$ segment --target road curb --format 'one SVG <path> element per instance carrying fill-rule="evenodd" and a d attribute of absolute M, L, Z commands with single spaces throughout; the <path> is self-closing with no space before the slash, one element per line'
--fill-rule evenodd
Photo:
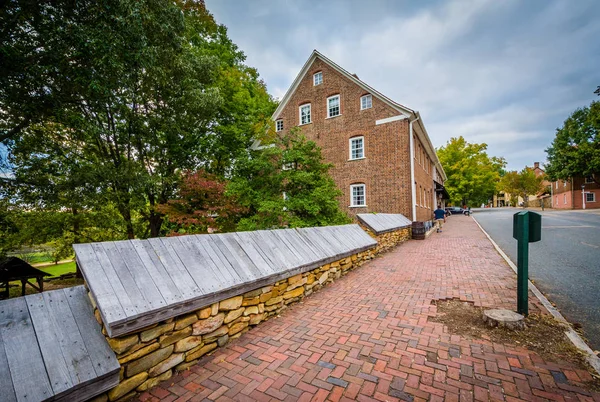
<path fill-rule="evenodd" d="M 555 319 L 564 324 L 569 328 L 566 334 L 573 344 L 576 347 L 583 353 L 587 361 L 596 372 L 597 375 L 600 376 L 600 359 L 580 336 L 572 327 L 571 325 L 562 315 L 537 288 L 529 279 L 528 281 L 528 287 Z M 514 272 L 517 274 L 517 267 L 483 228 L 472 214 L 471 217 L 480 229 L 492 244 L 496 250 L 502 257 Z"/>

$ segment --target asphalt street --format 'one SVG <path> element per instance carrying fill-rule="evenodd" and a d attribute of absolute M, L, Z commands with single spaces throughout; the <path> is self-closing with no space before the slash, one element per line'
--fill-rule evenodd
<path fill-rule="evenodd" d="M 535 210 L 542 215 L 542 241 L 530 244 L 529 277 L 535 284 L 571 323 L 577 323 L 581 325 L 591 348 L 600 351 L 600 210 L 574 211 Z M 496 208 L 477 211 L 472 215 L 516 265 L 517 243 L 512 237 L 512 229 L 513 215 L 523 209 L 520 208 Z"/>

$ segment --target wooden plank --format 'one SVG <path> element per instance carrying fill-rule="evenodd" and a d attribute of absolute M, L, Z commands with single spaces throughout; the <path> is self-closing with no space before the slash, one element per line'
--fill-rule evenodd
<path fill-rule="evenodd" d="M 198 248 L 203 251 L 210 263 L 213 270 L 223 277 L 224 284 L 228 284 L 231 286 L 245 282 L 240 275 L 231 266 L 228 261 L 223 261 L 219 250 L 211 242 L 208 235 L 195 235 L 196 240 L 194 244 Z"/>
<path fill-rule="evenodd" d="M 45 348 L 51 348 L 58 349 L 64 358 L 71 377 L 73 387 L 77 387 L 80 383 L 92 380 L 97 377 L 92 362 L 72 313 L 64 290 L 58 290 L 43 293 L 44 302 L 47 306 L 45 310 L 49 315 L 57 329 L 56 334 L 59 337 L 43 347 L 38 334 L 38 341 L 42 350 L 42 354 L 47 364 Z M 65 391 L 64 389 L 59 392 L 53 387 L 55 395 Z M 34 321 L 34 328 L 38 329 Z M 51 357 L 54 353 L 47 353 Z"/>
<path fill-rule="evenodd" d="M 113 268 L 113 272 L 110 273 L 113 283 L 119 282 L 128 296 L 137 312 L 141 314 L 147 312 L 151 308 L 142 289 L 138 288 L 138 283 L 133 274 L 123 259 L 115 243 L 113 242 L 102 242 L 102 250 L 110 262 L 110 264 Z M 96 256 L 100 255 L 99 251 Z"/>
<path fill-rule="evenodd" d="M 157 256 L 165 268 L 166 272 L 171 278 L 184 298 L 185 299 L 196 297 L 204 294 L 204 293 L 186 269 L 184 264 L 179 257 L 170 244 L 163 242 L 161 238 L 151 238 L 147 240 L 152 247 Z"/>
<path fill-rule="evenodd" d="M 299 262 L 295 256 L 281 240 L 275 235 L 273 231 L 261 230 L 256 232 L 270 248 L 279 254 L 284 262 L 286 270 L 290 269 L 298 265 Z"/>
<path fill-rule="evenodd" d="M 245 264 L 241 264 L 234 254 L 231 251 L 223 241 L 223 239 L 216 235 L 208 235 L 214 250 L 216 251 L 220 251 L 220 254 L 218 254 L 222 261 L 226 260 L 235 272 L 242 278 L 243 282 L 251 282 L 255 280 L 255 277 Z"/>
<path fill-rule="evenodd" d="M 259 233 L 253 231 L 251 232 L 244 232 L 252 241 L 256 246 L 259 251 L 267 261 L 269 261 L 271 265 L 274 272 L 280 272 L 286 270 L 287 266 L 284 258 L 278 250 L 263 238 Z"/>
<path fill-rule="evenodd" d="M 220 239 L 230 252 L 234 259 L 236 259 L 239 265 L 244 271 L 249 273 L 252 282 L 253 281 L 262 277 L 265 275 L 252 261 L 238 242 L 235 233 L 223 233 L 225 234 L 209 235 L 209 238 L 216 237 Z"/>
<path fill-rule="evenodd" d="M 98 306 L 104 322 L 106 324 L 120 320 L 125 319 L 127 316 L 120 303 L 115 295 L 111 284 L 97 258 L 91 244 L 75 244 L 73 246 L 77 254 L 77 260 L 82 272 Z"/>
<path fill-rule="evenodd" d="M 286 236 L 286 238 L 290 244 L 298 250 L 306 261 L 306 263 L 310 263 L 324 259 L 322 256 L 315 252 L 315 250 L 306 243 L 302 239 L 298 232 L 294 229 L 284 229 L 283 232 Z"/>
<path fill-rule="evenodd" d="M 329 251 L 330 255 L 333 257 L 337 257 L 344 252 L 343 248 L 338 244 L 338 242 L 330 238 L 325 234 L 321 231 L 320 231 L 315 228 L 306 228 L 307 232 L 310 233 L 312 239 L 319 244 L 324 248 Z"/>
<path fill-rule="evenodd" d="M 231 233 L 235 238 L 237 242 L 242 248 L 246 254 L 252 261 L 254 264 L 261 272 L 260 277 L 264 277 L 273 274 L 277 272 L 274 267 L 271 261 L 266 257 L 265 257 L 260 249 L 253 241 L 248 232 L 240 232 L 236 233 Z"/>
<path fill-rule="evenodd" d="M 351 233 L 348 228 L 336 227 L 330 227 L 328 231 L 334 236 L 338 237 L 337 238 L 347 251 L 352 251 L 361 246 L 357 245 L 357 241 L 353 238 Z"/>
<path fill-rule="evenodd" d="M 101 331 L 101 327 L 95 319 L 93 309 L 84 286 L 77 286 L 70 288 L 64 289 L 68 304 L 91 360 L 97 377 L 113 374 L 117 373 L 117 382 L 120 368 L 119 363 L 113 351 L 109 345 Z"/>
<path fill-rule="evenodd" d="M 166 271 L 162 263 L 147 240 L 131 240 L 130 242 L 133 246 L 145 268 L 161 293 L 168 306 L 183 300 L 182 294 Z"/>
<path fill-rule="evenodd" d="M 25 298 L 21 297 L 3 301 L 0 305 L 0 335 L 3 341 L 9 368 L 17 401 L 43 401 L 53 396 L 52 390 L 31 320 Z"/>
<path fill-rule="evenodd" d="M 305 257 L 299 249 L 289 241 L 287 233 L 284 232 L 284 230 L 275 230 L 271 232 L 279 239 L 279 240 L 290 252 L 295 258 L 297 262 L 296 262 L 295 266 L 300 266 L 305 265 L 306 261 Z"/>
<path fill-rule="evenodd" d="M 10 369 L 5 350 L 4 342 L 0 330 L 0 390 L 2 401 L 11 402 L 16 402 L 17 400 L 13 384 L 13 380 L 10 371 Z M 0 302 L 0 310 L 4 307 Z"/>
<path fill-rule="evenodd" d="M 296 229 L 297 237 L 298 241 L 299 241 L 306 245 L 306 247 L 310 248 L 312 250 L 313 254 L 317 256 L 317 261 L 322 261 L 328 258 L 329 256 L 324 250 L 317 245 L 312 243 L 307 237 L 306 235 L 301 232 L 297 230 Z"/>
<path fill-rule="evenodd" d="M 320 243 L 316 241 L 312 238 L 312 234 L 305 228 L 299 228 L 301 229 L 296 229 L 302 239 L 308 244 L 315 249 L 319 251 L 323 258 L 331 258 L 331 251 L 327 248 L 323 247 Z"/>
<path fill-rule="evenodd" d="M 167 305 L 167 304 L 163 296 L 144 266 L 132 244 L 128 239 L 124 241 L 117 241 L 113 242 L 135 281 L 137 288 L 143 293 L 148 304 L 148 308 L 152 310 L 161 308 Z"/>
<path fill-rule="evenodd" d="M 121 277 L 130 277 L 125 279 L 127 283 L 132 284 L 133 280 L 126 269 L 122 272 L 117 273 L 113 265 L 113 259 L 117 265 L 119 262 L 124 265 L 118 254 L 111 260 L 105 250 L 102 243 L 92 243 L 91 246 L 95 253 L 97 259 L 107 277 L 110 278 L 110 283 L 113 290 L 113 294 L 116 296 L 126 315 L 127 316 L 133 316 L 139 312 L 137 311 L 144 311 L 143 305 L 145 305 L 145 302 L 142 297 L 142 306 L 138 307 L 139 302 L 131 300 L 128 292 L 123 285 Z"/>
<path fill-rule="evenodd" d="M 41 353 L 44 361 L 45 367 L 54 395 L 68 390 L 77 385 L 76 379 L 74 383 L 71 374 L 71 369 L 65 357 L 62 352 L 59 342 L 63 340 L 60 324 L 54 315 L 51 306 L 47 304 L 43 294 L 33 294 L 25 297 L 31 319 L 36 335 Z"/>
<path fill-rule="evenodd" d="M 172 239 L 179 241 L 179 245 L 172 244 L 179 257 L 183 261 L 186 268 L 190 274 L 194 278 L 196 282 L 201 284 L 204 294 L 211 293 L 220 290 L 222 281 L 218 273 L 218 269 L 212 263 L 212 259 L 191 243 L 195 241 L 192 236 L 179 236 Z"/>

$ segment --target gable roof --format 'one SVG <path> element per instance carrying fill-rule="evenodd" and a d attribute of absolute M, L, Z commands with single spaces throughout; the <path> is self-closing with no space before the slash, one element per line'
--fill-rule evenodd
<path fill-rule="evenodd" d="M 374 96 L 383 102 L 408 118 L 410 116 L 415 114 L 415 111 L 392 100 L 379 92 L 359 79 L 355 74 L 352 74 L 319 52 L 315 49 L 305 63 L 288 90 L 280 102 L 277 108 L 273 114 L 271 119 L 275 120 L 285 107 L 293 94 L 311 66 L 317 58 L 321 60 L 329 66 L 344 76 L 344 77 Z"/>
<path fill-rule="evenodd" d="M 443 179 L 447 181 L 447 177 L 435 151 L 420 115 L 418 111 L 409 108 L 394 101 L 360 80 L 356 74 L 352 74 L 325 56 L 315 49 L 310 56 L 301 69 L 284 96 L 272 116 L 272 120 L 276 120 L 286 106 L 302 80 L 310 68 L 317 58 L 339 73 L 345 78 L 398 112 L 401 115 L 409 119 L 409 121 L 416 121 L 421 128 L 423 136 L 419 130 L 414 130 L 415 134 L 420 140 L 426 148 L 428 155 L 432 158 L 437 169 Z M 261 141 L 257 140 L 252 146 L 253 149 L 259 149 Z"/>

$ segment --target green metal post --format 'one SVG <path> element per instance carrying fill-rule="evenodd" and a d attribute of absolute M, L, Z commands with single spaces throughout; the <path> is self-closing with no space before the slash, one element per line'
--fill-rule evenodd
<path fill-rule="evenodd" d="M 525 211 L 518 214 L 518 220 L 520 228 L 519 232 L 517 256 L 517 266 L 518 270 L 517 279 L 517 309 L 518 313 L 527 316 L 528 314 L 528 275 L 529 231 L 529 219 L 528 212 Z"/>

